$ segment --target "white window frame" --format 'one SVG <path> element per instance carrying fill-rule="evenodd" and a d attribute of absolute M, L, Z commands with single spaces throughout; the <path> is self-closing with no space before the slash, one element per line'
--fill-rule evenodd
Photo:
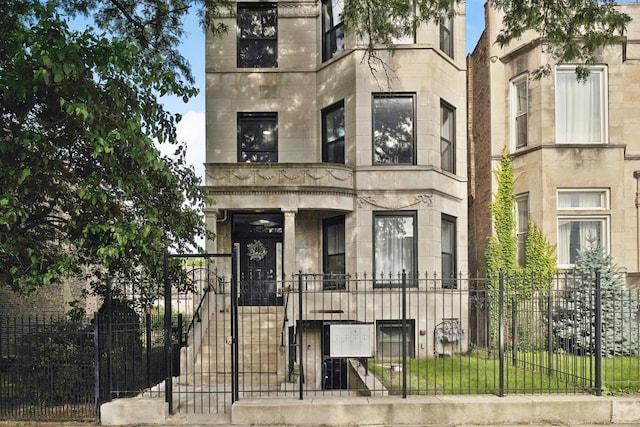
<path fill-rule="evenodd" d="M 528 74 L 525 73 L 512 79 L 510 83 L 510 142 L 511 152 L 524 149 L 529 146 L 529 134 L 528 130 L 529 114 L 529 99 Z M 518 147 L 518 138 L 517 119 L 526 115 L 527 127 L 525 135 L 526 139 L 525 143 L 522 146 Z M 525 84 L 526 106 L 524 111 L 518 111 L 518 93 L 517 89 L 520 84 Z"/>
<path fill-rule="evenodd" d="M 601 222 L 601 239 L 600 243 L 603 249 L 608 253 L 610 249 L 610 215 L 602 214 L 610 209 L 610 189 L 606 188 L 558 188 L 556 194 L 556 207 L 559 213 L 557 220 L 557 245 L 558 267 L 567 269 L 575 267 L 573 263 L 562 263 L 561 257 L 563 248 L 561 243 L 560 228 L 561 222 L 568 221 L 597 221 Z M 600 194 L 600 205 L 589 207 L 568 207 L 560 205 L 560 197 L 564 194 L 568 195 L 575 194 L 589 194 Z"/>
<path fill-rule="evenodd" d="M 589 66 L 590 76 L 599 76 L 599 94 L 601 102 L 600 127 L 600 139 L 592 141 L 564 140 L 559 131 L 561 126 L 557 125 L 562 121 L 560 110 L 558 107 L 559 92 L 558 87 L 558 75 L 563 74 L 569 74 L 576 79 L 576 84 L 580 84 L 575 73 L 576 69 L 576 65 L 557 65 L 555 75 L 555 114 L 556 144 L 606 144 L 608 140 L 608 70 L 606 65 Z"/>
<path fill-rule="evenodd" d="M 558 189 L 557 192 L 556 202 L 558 211 L 584 211 L 609 210 L 610 190 L 606 188 L 573 188 L 571 189 Z M 570 195 L 576 193 L 589 193 L 600 194 L 600 198 L 601 202 L 600 206 L 590 207 L 564 207 L 560 205 L 560 194 L 566 194 Z"/>
<path fill-rule="evenodd" d="M 441 51 L 452 59 L 454 59 L 455 44 L 454 37 L 454 31 L 455 15 L 448 17 L 448 11 L 444 10 L 441 13 L 439 25 L 439 47 Z"/>
<path fill-rule="evenodd" d="M 558 216 L 557 221 L 558 238 L 557 239 L 558 268 L 565 269 L 569 269 L 574 268 L 575 264 L 569 263 L 561 263 L 561 251 L 560 226 L 560 221 L 575 221 L 579 222 L 590 221 L 598 221 L 602 223 L 601 238 L 600 244 L 606 253 L 609 253 L 610 219 L 608 215 L 587 215 L 583 216 Z"/>

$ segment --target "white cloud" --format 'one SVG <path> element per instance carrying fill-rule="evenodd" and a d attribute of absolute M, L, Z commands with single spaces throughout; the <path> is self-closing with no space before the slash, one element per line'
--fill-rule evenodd
<path fill-rule="evenodd" d="M 205 143 L 205 113 L 202 111 L 189 111 L 181 117 L 183 118 L 177 126 L 177 136 L 179 141 L 186 143 L 187 150 L 186 155 L 186 160 L 187 164 L 193 165 L 197 175 L 204 181 L 204 166 L 206 150 Z"/>

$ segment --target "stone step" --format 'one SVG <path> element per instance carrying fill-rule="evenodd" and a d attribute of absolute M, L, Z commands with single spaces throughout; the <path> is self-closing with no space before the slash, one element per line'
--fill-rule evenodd
<path fill-rule="evenodd" d="M 238 378 L 238 382 L 243 385 L 243 388 L 250 389 L 277 390 L 281 389 L 282 385 L 285 380 L 285 376 L 274 373 L 244 373 L 240 372 Z M 180 376 L 178 382 L 183 385 L 196 386 L 214 386 L 221 389 L 227 385 L 230 391 L 230 385 L 232 381 L 232 377 L 230 373 L 220 373 L 213 372 L 209 373 L 198 373 Z"/>

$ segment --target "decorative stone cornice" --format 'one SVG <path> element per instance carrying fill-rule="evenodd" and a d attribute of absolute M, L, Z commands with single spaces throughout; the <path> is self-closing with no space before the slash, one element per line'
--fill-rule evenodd
<path fill-rule="evenodd" d="M 285 2 L 278 2 L 278 18 L 291 18 L 304 17 L 315 18 L 319 16 L 320 8 L 318 3 L 311 1 L 298 2 L 292 1 Z M 225 8 L 221 8 L 218 13 L 217 18 L 234 18 L 235 14 L 233 10 L 229 10 Z"/>
<path fill-rule="evenodd" d="M 288 166 L 277 165 L 281 167 L 250 165 L 246 166 L 235 164 L 231 166 L 218 166 L 206 169 L 206 181 L 208 186 L 212 187 L 265 186 L 304 186 L 332 188 L 332 187 L 353 189 L 354 173 L 351 169 L 325 166 L 315 167 L 310 165 L 298 166 Z"/>
<path fill-rule="evenodd" d="M 368 205 L 374 206 L 374 207 L 387 210 L 400 210 L 416 206 L 422 204 L 426 205 L 427 207 L 431 207 L 433 203 L 433 196 L 430 194 L 423 194 L 419 195 L 415 195 L 413 201 L 406 203 L 397 204 L 387 203 L 378 200 L 378 197 L 372 196 L 359 196 L 357 199 L 357 204 L 358 208 L 362 208 Z"/>
<path fill-rule="evenodd" d="M 281 196 L 296 195 L 319 196 L 328 196 L 345 197 L 355 198 L 354 192 L 349 190 L 316 188 L 301 188 L 289 189 L 281 187 L 214 187 L 202 187 L 207 194 L 219 196 L 224 195 L 235 196 L 239 195 L 248 196 L 274 195 Z"/>
<path fill-rule="evenodd" d="M 286 18 L 289 17 L 307 17 L 314 18 L 319 15 L 319 4 L 316 2 L 306 1 L 308 2 L 278 2 L 278 16 Z"/>

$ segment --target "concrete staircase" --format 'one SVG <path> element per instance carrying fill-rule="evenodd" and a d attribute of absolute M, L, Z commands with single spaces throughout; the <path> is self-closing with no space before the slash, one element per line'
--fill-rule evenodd
<path fill-rule="evenodd" d="M 281 346 L 281 334 L 284 315 L 282 306 L 247 307 L 238 307 L 238 325 L 239 383 L 240 389 L 250 393 L 278 389 L 285 378 L 285 357 L 284 350 Z M 188 377 L 189 384 L 204 386 L 231 384 L 232 347 L 230 343 L 231 329 L 231 317 L 229 311 L 215 313 L 210 319 L 206 334 L 203 338 L 200 352 L 196 357 L 194 373 Z"/>

